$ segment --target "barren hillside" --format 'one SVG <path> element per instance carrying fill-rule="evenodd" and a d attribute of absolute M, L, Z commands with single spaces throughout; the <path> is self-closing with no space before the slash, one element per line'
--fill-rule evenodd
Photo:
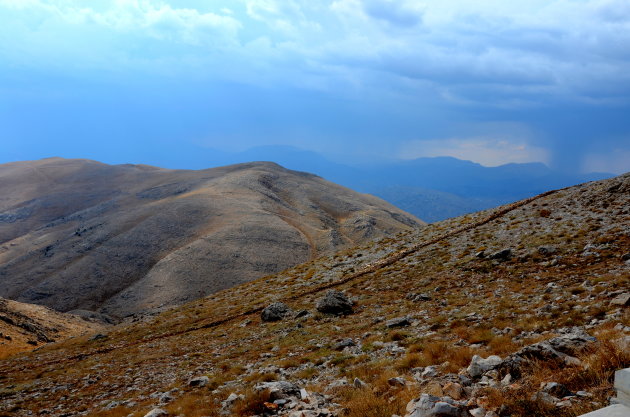
<path fill-rule="evenodd" d="M 280 416 L 413 417 L 433 415 L 472 416 L 574 416 L 608 404 L 613 371 L 630 365 L 630 173 L 616 178 L 553 192 L 507 206 L 454 219 L 307 262 L 291 269 L 232 288 L 127 327 L 117 327 L 101 340 L 76 339 L 0 362 L 0 406 L 8 415 L 95 416 Z"/>
<path fill-rule="evenodd" d="M 95 310 L 119 316 L 176 305 L 291 267 L 322 255 L 422 225 L 419 220 L 375 197 L 354 192 L 310 174 L 287 170 L 275 164 L 259 162 L 198 171 L 169 170 L 137 165 L 111 166 L 92 161 L 54 158 L 31 162 L 22 162 L 0 165 L 0 296 L 21 301 L 45 305 L 61 311 L 78 309 Z"/>
<path fill-rule="evenodd" d="M 42 306 L 22 303 L 0 298 L 0 359 L 19 352 L 28 351 L 44 344 L 51 343 L 72 337 L 104 331 L 108 326 L 101 321 L 70 314 L 58 312 Z"/>

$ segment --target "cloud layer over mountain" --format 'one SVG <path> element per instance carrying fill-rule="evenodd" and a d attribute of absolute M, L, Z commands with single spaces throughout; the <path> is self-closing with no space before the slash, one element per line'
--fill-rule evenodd
<path fill-rule="evenodd" d="M 331 1 L 277 0 L 199 1 L 105 0 L 88 3 L 68 0 L 0 0 L 0 120 L 5 127 L 1 137 L 9 150 L 5 160 L 28 159 L 34 148 L 42 151 L 30 158 L 48 155 L 45 143 L 55 139 L 63 157 L 80 147 L 84 156 L 106 157 L 112 146 L 133 143 L 139 146 L 179 140 L 204 146 L 244 148 L 262 144 L 289 144 L 343 156 L 351 153 L 358 157 L 397 156 L 411 148 L 444 140 L 443 155 L 459 156 L 462 145 L 483 153 L 483 143 L 506 142 L 509 153 L 496 152 L 487 164 L 546 160 L 566 169 L 622 171 L 629 169 L 627 160 L 615 156 L 629 151 L 630 129 L 625 117 L 630 107 L 630 7 L 624 0 L 542 1 L 519 3 L 491 0 L 486 1 L 338 0 Z"/>

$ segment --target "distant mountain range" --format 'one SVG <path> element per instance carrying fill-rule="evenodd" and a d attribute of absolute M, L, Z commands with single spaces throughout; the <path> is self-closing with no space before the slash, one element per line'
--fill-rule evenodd
<path fill-rule="evenodd" d="M 604 173 L 570 174 L 557 171 L 541 163 L 515 163 L 494 167 L 485 167 L 476 163 L 449 157 L 422 158 L 411 160 L 391 160 L 376 164 L 350 165 L 333 162 L 318 153 L 285 146 L 267 146 L 253 148 L 243 152 L 232 153 L 200 148 L 194 152 L 190 149 L 181 150 L 179 161 L 175 155 L 170 158 L 177 166 L 200 169 L 210 166 L 220 166 L 251 161 L 272 161 L 290 169 L 314 173 L 331 181 L 364 193 L 369 193 L 382 198 L 425 221 L 433 222 L 500 205 L 538 194 L 545 191 L 613 177 L 615 175 Z"/>

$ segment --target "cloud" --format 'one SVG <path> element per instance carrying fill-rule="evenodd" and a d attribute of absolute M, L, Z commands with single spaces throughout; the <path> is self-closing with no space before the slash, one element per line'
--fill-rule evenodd
<path fill-rule="evenodd" d="M 627 0 L 530 0 L 522 3 L 499 0 L 217 0 L 211 2 L 200 0 L 0 0 L 0 106 L 17 98 L 77 94 L 68 85 L 87 93 L 94 85 L 147 86 L 148 91 L 186 90 L 202 107 L 212 99 L 224 104 L 227 96 L 235 110 L 261 103 L 274 115 L 296 114 L 296 132 L 308 125 L 308 138 L 344 137 L 353 153 L 360 147 L 372 152 L 389 138 L 392 143 L 381 145 L 389 151 L 405 140 L 404 152 L 411 156 L 434 155 L 439 152 L 492 165 L 510 161 L 550 160 L 570 168 L 579 166 L 590 142 L 607 135 L 613 138 L 585 165 L 602 166 L 607 150 L 628 149 L 628 112 L 630 98 L 630 4 Z M 543 143 L 537 135 L 512 135 L 513 129 L 450 129 L 452 122 L 462 120 L 470 123 L 485 120 L 519 120 L 540 130 L 550 143 Z M 308 95 L 308 102 L 322 104 L 297 115 L 295 102 Z M 251 93 L 244 98 L 235 93 L 234 85 L 251 87 Z M 317 127 L 314 122 L 323 111 L 332 115 Z"/>
<path fill-rule="evenodd" d="M 409 28 L 417 25 L 422 22 L 423 7 L 418 7 L 418 5 L 411 5 L 394 0 L 363 0 L 363 8 L 366 14 L 370 17 L 384 21 L 394 26 Z"/>
<path fill-rule="evenodd" d="M 507 101 L 503 98 L 493 101 L 494 95 L 517 97 L 522 93 L 526 95 L 528 102 L 542 104 L 550 99 L 602 103 L 607 100 L 611 103 L 630 101 L 630 50 L 626 47 L 630 42 L 630 25 L 625 17 L 627 6 L 619 1 L 603 1 L 566 2 L 559 0 L 545 3 L 529 1 L 526 6 L 503 2 L 476 2 L 460 1 L 428 2 L 423 12 L 423 24 L 420 29 L 403 32 L 378 32 L 356 10 L 358 0 L 337 0 L 333 5 L 333 10 L 340 15 L 346 25 L 355 29 L 339 39 L 324 58 L 345 65 L 372 69 L 391 76 L 430 82 L 440 89 L 448 89 L 449 95 L 461 102 L 476 102 L 480 104 L 501 104 Z M 352 47 L 360 37 L 366 40 L 363 48 Z M 605 6 L 606 16 L 614 14 L 615 20 L 595 12 Z M 486 94 L 468 94 L 480 89 L 470 86 L 483 88 Z"/>
<path fill-rule="evenodd" d="M 432 84 L 438 97 L 455 104 L 504 105 L 544 105 L 551 100 L 576 101 L 598 105 L 630 103 L 630 7 L 625 0 L 587 0 L 576 2 L 561 0 L 522 2 L 455 0 L 433 0 L 421 3 L 409 0 L 310 0 L 258 0 L 218 1 L 204 7 L 178 7 L 166 0 L 105 0 L 92 4 L 66 0 L 0 0 L 0 57 L 24 61 L 24 57 L 50 59 L 50 48 L 64 51 L 68 61 L 88 61 L 87 42 L 98 52 L 109 65 L 147 65 L 151 61 L 177 69 L 195 61 L 198 68 L 212 67 L 216 76 L 232 77 L 232 68 L 255 62 L 249 74 L 240 67 L 237 71 L 248 82 L 258 78 L 265 84 L 271 79 L 306 86 L 318 86 L 326 77 L 337 92 L 344 81 L 347 88 L 389 88 L 413 96 Z M 258 39 L 270 41 L 269 47 L 258 52 L 248 47 Z M 222 74 L 218 73 L 216 52 L 221 52 Z M 14 45 L 8 39 L 23 39 L 22 45 Z M 259 67 L 275 69 L 261 75 Z"/>
<path fill-rule="evenodd" d="M 146 0 L 118 0 L 99 2 L 92 6 L 85 6 L 73 1 L 58 1 L 30 0 L 26 1 L 0 0 L 0 52 L 26 53 L 37 62 L 38 57 L 46 57 L 51 47 L 62 57 L 67 54 L 67 60 L 74 59 L 80 62 L 82 57 L 89 55 L 83 48 L 72 49 L 85 42 L 90 42 L 93 49 L 100 49 L 100 53 L 107 52 L 112 43 L 117 43 L 118 56 L 149 58 L 155 48 L 148 47 L 144 50 L 138 50 L 139 42 L 160 42 L 227 49 L 234 46 L 242 23 L 225 12 L 204 12 L 190 8 L 175 8 L 165 2 Z M 10 43 L 6 41 L 10 37 L 19 38 L 24 42 Z"/>
<path fill-rule="evenodd" d="M 548 163 L 550 159 L 549 151 L 544 148 L 533 146 L 524 142 L 516 142 L 508 139 L 488 137 L 472 137 L 470 138 L 457 138 L 411 141 L 404 144 L 399 156 L 404 159 L 413 159 L 424 157 L 451 156 L 459 159 L 468 160 L 479 163 L 485 166 L 497 166 L 509 163 L 543 162 Z"/>

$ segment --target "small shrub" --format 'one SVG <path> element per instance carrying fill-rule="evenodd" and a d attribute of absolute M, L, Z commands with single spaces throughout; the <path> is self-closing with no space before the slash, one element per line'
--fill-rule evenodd
<path fill-rule="evenodd" d="M 413 368 L 419 367 L 422 363 L 422 358 L 419 354 L 415 353 L 410 353 L 403 357 L 396 366 L 396 370 L 403 372 L 408 371 Z"/>
<path fill-rule="evenodd" d="M 249 390 L 244 394 L 244 398 L 235 402 L 232 415 L 241 416 L 263 415 L 269 411 L 268 405 L 271 396 L 267 390 L 259 391 Z"/>

